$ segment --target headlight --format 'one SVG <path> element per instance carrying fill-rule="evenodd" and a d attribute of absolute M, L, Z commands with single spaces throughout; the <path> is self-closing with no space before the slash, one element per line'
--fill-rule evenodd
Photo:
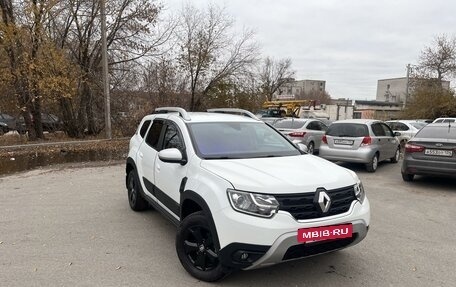
<path fill-rule="evenodd" d="M 365 191 L 362 183 L 360 182 L 359 182 L 354 186 L 355 195 L 360 202 L 360 203 L 364 203 L 363 202 L 365 198 Z"/>
<path fill-rule="evenodd" d="M 279 205 L 275 197 L 271 195 L 259 194 L 228 189 L 227 192 L 229 200 L 233 209 L 240 212 L 267 218 L 271 217 L 277 212 Z"/>

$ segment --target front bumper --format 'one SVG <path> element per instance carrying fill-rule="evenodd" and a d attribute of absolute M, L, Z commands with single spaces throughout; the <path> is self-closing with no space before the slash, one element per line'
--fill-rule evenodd
<path fill-rule="evenodd" d="M 354 200 L 348 212 L 332 216 L 306 220 L 296 220 L 287 212 L 280 211 L 272 218 L 268 219 L 242 214 L 231 209 L 224 209 L 222 212 L 225 219 L 223 223 L 216 222 L 217 230 L 221 248 L 220 253 L 222 262 L 225 266 L 237 269 L 253 269 L 267 266 L 290 260 L 316 255 L 340 249 L 357 244 L 366 237 L 370 220 L 370 207 L 369 202 L 366 197 L 362 205 L 358 200 Z M 353 224 L 353 237 L 348 239 L 331 240 L 308 243 L 298 243 L 298 229 L 334 225 L 346 224 Z M 241 256 L 246 252 L 245 259 Z M 217 216 L 213 218 L 217 221 Z"/>
<path fill-rule="evenodd" d="M 425 175 L 448 176 L 456 176 L 456 162 L 450 162 L 436 161 L 430 160 L 416 159 L 409 155 L 406 155 L 403 162 L 401 169 L 402 173 L 411 174 Z"/>

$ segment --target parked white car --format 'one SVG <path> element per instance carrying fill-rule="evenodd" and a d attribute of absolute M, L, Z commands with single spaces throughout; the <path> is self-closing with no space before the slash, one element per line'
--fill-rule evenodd
<path fill-rule="evenodd" d="M 441 117 L 443 118 L 439 118 L 435 119 L 432 123 L 452 123 L 456 122 L 456 118 L 450 117 Z"/>
<path fill-rule="evenodd" d="M 138 211 L 153 207 L 177 225 L 176 247 L 177 255 L 184 268 L 198 280 L 215 281 L 235 270 L 245 270 L 268 266 L 277 263 L 341 249 L 359 243 L 367 234 L 370 222 L 370 207 L 362 183 L 354 172 L 318 157 L 306 153 L 279 132 L 254 116 L 250 117 L 215 112 L 189 113 L 180 108 L 169 107 L 156 109 L 156 114 L 145 116 L 131 140 L 126 167 L 126 183 L 130 208 Z"/>
<path fill-rule="evenodd" d="M 406 142 L 416 135 L 417 132 L 422 128 L 427 125 L 427 123 L 422 121 L 410 120 L 392 120 L 390 121 L 386 121 L 386 125 L 387 123 L 393 131 L 393 132 L 397 132 L 400 133 L 400 137 L 399 135 L 398 138 L 402 148 L 404 147 Z"/>

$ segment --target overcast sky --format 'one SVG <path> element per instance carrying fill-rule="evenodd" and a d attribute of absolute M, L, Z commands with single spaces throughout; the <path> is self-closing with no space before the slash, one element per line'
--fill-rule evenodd
<path fill-rule="evenodd" d="M 416 63 L 422 48 L 431 45 L 435 35 L 444 34 L 454 37 L 456 30 L 456 1 L 450 0 L 299 0 L 278 1 L 274 0 L 227 0 L 223 1 L 191 0 L 196 7 L 205 7 L 210 2 L 226 7 L 227 11 L 235 20 L 237 25 L 243 25 L 256 31 L 256 39 L 262 47 L 262 54 L 279 59 L 288 57 L 292 59 L 293 68 L 296 72 L 296 79 L 314 79 L 326 81 L 326 89 L 333 98 L 343 98 L 375 100 L 377 80 L 387 78 L 402 77 L 406 75 L 406 65 Z M 162 0 L 168 11 L 177 13 L 182 7 L 183 0 Z"/>

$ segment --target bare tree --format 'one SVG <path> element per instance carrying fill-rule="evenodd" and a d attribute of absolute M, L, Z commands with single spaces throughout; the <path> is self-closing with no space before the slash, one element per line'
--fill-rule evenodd
<path fill-rule="evenodd" d="M 285 84 L 293 80 L 295 72 L 291 70 L 292 61 L 289 58 L 278 60 L 268 57 L 264 59 L 263 64 L 260 71 L 259 76 L 261 87 L 261 91 L 268 101 L 271 101 L 274 93 L 275 93 Z"/>
<path fill-rule="evenodd" d="M 187 82 L 180 72 L 177 63 L 166 55 L 163 55 L 159 58 L 149 63 L 144 72 L 143 79 L 144 84 L 142 89 L 146 92 L 153 101 L 155 105 L 162 106 L 187 106 L 189 101 L 188 100 Z"/>
<path fill-rule="evenodd" d="M 234 31 L 234 21 L 226 14 L 225 10 L 214 5 L 210 5 L 206 10 L 200 10 L 188 4 L 182 11 L 180 25 L 177 35 L 180 50 L 179 53 L 179 62 L 181 67 L 189 78 L 191 98 L 190 103 L 190 110 L 196 110 L 200 108 L 205 95 L 220 83 L 230 78 L 239 76 L 245 73 L 246 69 L 255 63 L 257 59 L 258 49 L 256 44 L 253 40 L 253 32 L 245 30 L 239 34 Z"/>
<path fill-rule="evenodd" d="M 80 137 L 85 129 L 90 134 L 98 134 L 103 127 L 103 121 L 99 119 L 103 109 L 101 87 L 101 62 L 100 19 L 99 15 L 100 11 L 99 1 L 85 0 L 63 0 L 58 2 L 50 18 L 48 28 L 49 34 L 59 47 L 66 50 L 74 63 L 80 68 L 81 74 L 78 85 L 78 92 L 77 99 L 62 98 L 60 103 L 67 122 L 71 123 L 72 136 Z M 120 69 L 126 63 L 135 61 L 145 56 L 155 55 L 158 47 L 168 40 L 173 29 L 173 25 L 169 25 L 162 30 L 157 29 L 158 17 L 161 10 L 161 5 L 149 0 L 115 0 L 107 2 L 106 12 L 107 16 L 107 41 L 110 67 L 114 69 L 116 65 L 120 65 Z M 73 111 L 68 113 L 64 111 Z"/>
<path fill-rule="evenodd" d="M 437 36 L 434 40 L 433 46 L 429 47 L 425 47 L 420 56 L 419 63 L 418 67 L 422 70 L 427 78 L 435 78 L 440 84 L 444 78 L 456 72 L 456 38 L 450 38 L 444 35 L 440 35 L 442 36 Z"/>

